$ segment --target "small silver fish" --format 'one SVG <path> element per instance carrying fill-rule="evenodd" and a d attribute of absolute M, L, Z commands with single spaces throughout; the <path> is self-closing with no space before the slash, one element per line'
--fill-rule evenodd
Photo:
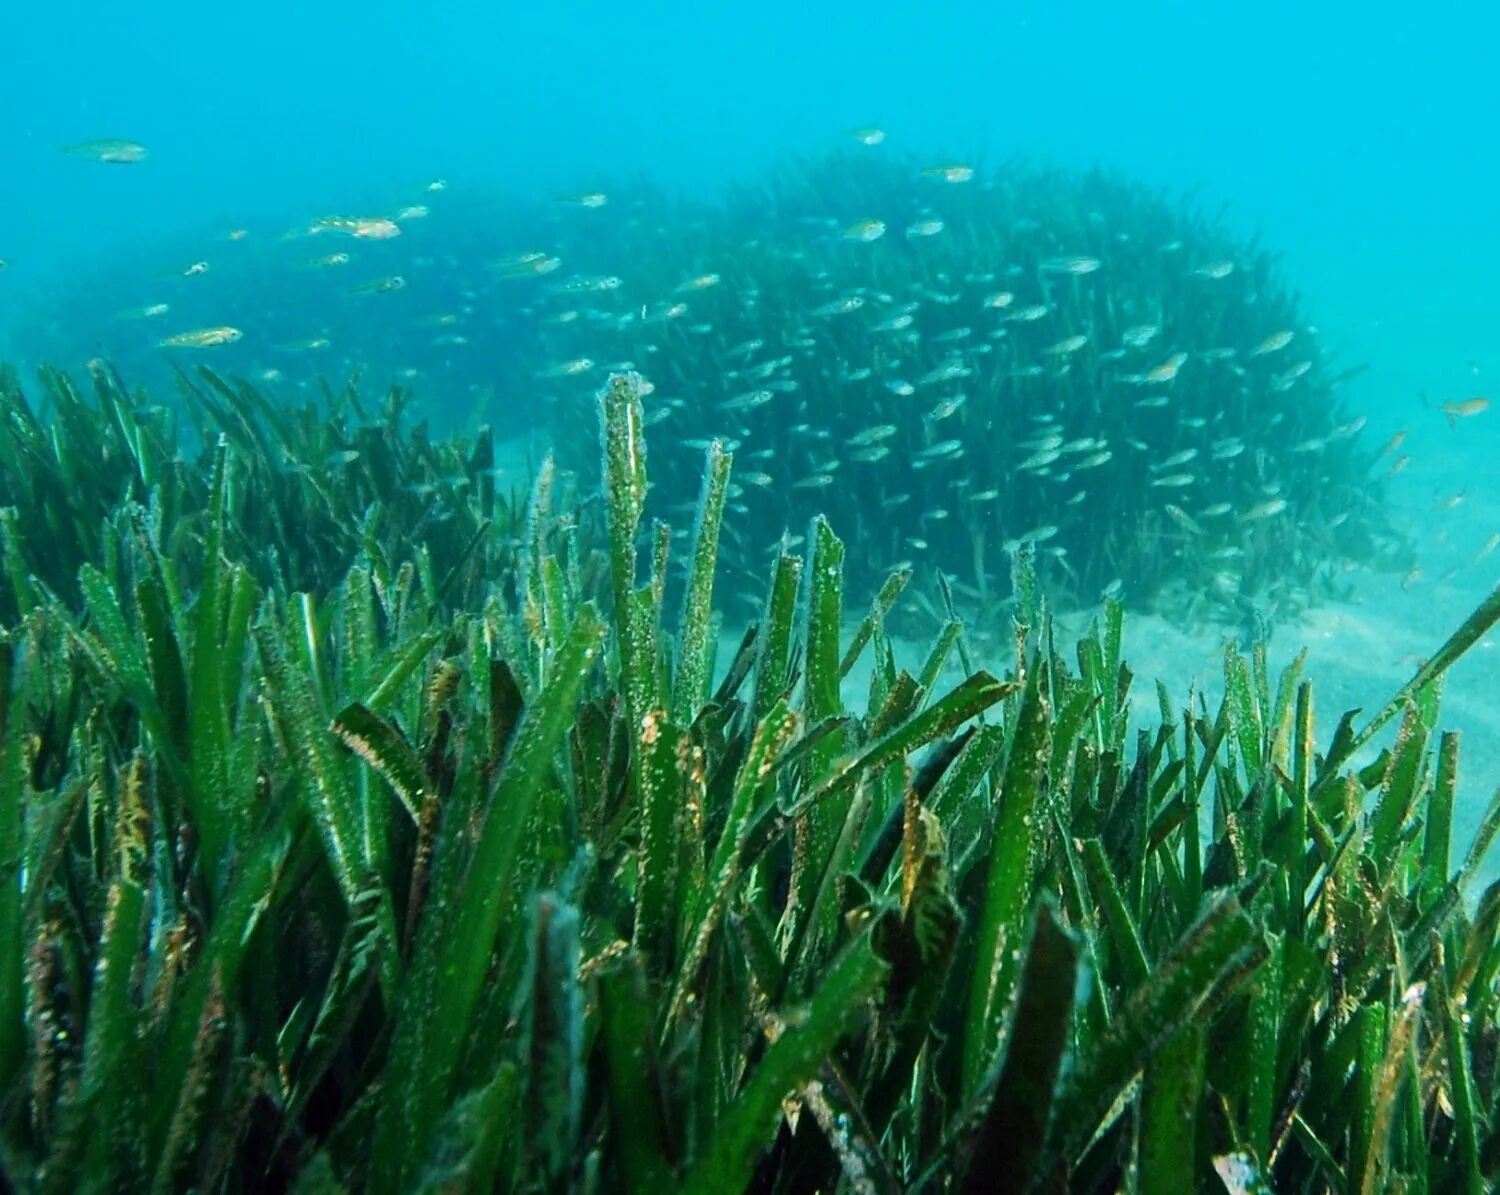
<path fill-rule="evenodd" d="M 1164 507 L 1168 515 L 1180 526 L 1191 534 L 1201 536 L 1204 530 L 1181 508 L 1168 502 Z"/>
<path fill-rule="evenodd" d="M 1289 503 L 1283 498 L 1277 497 L 1253 506 L 1244 513 L 1243 518 L 1247 522 L 1260 520 L 1271 517 L 1286 510 Z"/>
<path fill-rule="evenodd" d="M 962 358 L 956 357 L 950 357 L 919 379 L 918 385 L 932 385 L 955 379 L 969 376 L 972 371 L 964 365 Z"/>
<path fill-rule="evenodd" d="M 103 163 L 124 164 L 139 163 L 149 155 L 146 147 L 138 143 L 121 139 L 106 138 L 87 141 L 62 148 L 62 152 L 72 156 Z"/>
<path fill-rule="evenodd" d="M 877 219 L 865 219 L 849 226 L 843 232 L 844 240 L 861 243 L 869 243 L 881 238 L 886 233 L 886 226 L 884 222 Z"/>
<path fill-rule="evenodd" d="M 1064 256 L 1047 259 L 1040 263 L 1040 270 L 1049 273 L 1060 273 L 1078 276 L 1089 274 L 1099 270 L 1102 264 L 1099 259 L 1085 256 Z"/>
<path fill-rule="evenodd" d="M 813 310 L 812 315 L 825 318 L 851 313 L 863 307 L 865 301 L 863 297 L 858 295 L 851 295 L 830 302 Z"/>
<path fill-rule="evenodd" d="M 1059 449 L 1053 448 L 1039 450 L 1019 463 L 1017 468 L 1023 470 L 1036 470 L 1041 469 L 1055 462 L 1062 455 Z"/>
<path fill-rule="evenodd" d="M 846 440 L 847 444 L 853 447 L 864 447 L 878 443 L 897 434 L 898 428 L 893 423 L 868 426 Z"/>
<path fill-rule="evenodd" d="M 1198 267 L 1190 271 L 1193 275 L 1213 280 L 1221 280 L 1234 272 L 1235 263 L 1227 259 L 1221 259 Z"/>
<path fill-rule="evenodd" d="M 948 418 L 959 410 L 966 400 L 966 395 L 958 395 L 942 401 L 935 405 L 927 415 L 928 420 L 934 422 Z"/>
<path fill-rule="evenodd" d="M 1043 354 L 1059 356 L 1072 354 L 1086 345 L 1088 341 L 1088 336 L 1081 334 L 1077 334 L 1065 338 L 1043 349 Z"/>
<path fill-rule="evenodd" d="M 1195 448 L 1189 448 L 1173 454 L 1152 466 L 1154 471 L 1165 471 L 1187 463 L 1195 459 L 1199 454 L 1199 450 Z"/>
<path fill-rule="evenodd" d="M 725 411 L 745 411 L 752 410 L 764 405 L 772 400 L 774 396 L 773 392 L 767 389 L 759 389 L 735 396 L 720 403 L 719 408 Z"/>
<path fill-rule="evenodd" d="M 1281 330 L 1269 335 L 1250 351 L 1249 356 L 1256 357 L 1276 352 L 1287 346 L 1293 340 L 1295 333 L 1291 330 Z"/>

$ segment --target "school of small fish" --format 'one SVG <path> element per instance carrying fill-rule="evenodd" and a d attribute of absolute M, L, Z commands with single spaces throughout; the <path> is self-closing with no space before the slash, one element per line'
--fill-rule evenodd
<path fill-rule="evenodd" d="M 116 306 L 121 328 L 163 329 L 138 343 L 161 351 L 226 349 L 249 377 L 278 384 L 295 353 L 357 373 L 364 346 L 348 334 L 411 347 L 393 380 L 456 384 L 552 422 L 561 436 L 592 419 L 592 396 L 610 371 L 635 369 L 648 378 L 653 483 L 679 502 L 696 493 L 703 447 L 715 438 L 735 445 L 738 458 L 721 558 L 752 586 L 783 530 L 823 511 L 875 571 L 926 558 L 980 594 L 1005 587 L 1007 552 L 1028 551 L 1082 597 L 1123 588 L 1145 595 L 1177 585 L 1210 590 L 1237 604 L 1253 587 L 1282 586 L 1303 601 L 1330 560 L 1402 553 L 1376 492 L 1407 467 L 1400 432 L 1377 454 L 1359 441 L 1364 418 L 1348 416 L 1317 336 L 1284 288 L 1264 285 L 1270 257 L 1106 175 L 1077 180 L 1073 206 L 1047 206 L 1051 177 L 1012 166 L 1002 179 L 961 161 L 903 164 L 887 156 L 885 131 L 873 125 L 848 132 L 849 154 L 784 170 L 752 199 L 682 211 L 649 194 L 581 189 L 476 232 L 448 213 L 447 180 L 429 180 L 383 210 L 307 217 L 282 234 L 234 227 L 192 261 L 162 262 L 143 293 Z M 246 271 L 245 254 L 271 290 L 316 291 L 328 308 L 243 310 L 211 297 L 220 274 Z M 147 160 L 145 145 L 104 138 L 63 148 L 73 158 L 116 165 Z M 1437 409 L 1451 427 L 1486 414 L 1488 397 L 1444 400 Z M 1456 508 L 1463 492 L 1439 497 L 1437 510 Z"/>

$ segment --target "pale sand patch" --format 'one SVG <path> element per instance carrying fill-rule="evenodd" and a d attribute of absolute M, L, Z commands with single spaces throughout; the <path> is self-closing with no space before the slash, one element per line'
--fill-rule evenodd
<path fill-rule="evenodd" d="M 1303 676 L 1313 682 L 1316 740 L 1325 749 L 1341 714 L 1353 708 L 1373 717 L 1489 592 L 1470 575 L 1443 586 L 1401 588 L 1399 578 L 1362 577 L 1352 603 L 1329 604 L 1309 611 L 1297 624 L 1277 627 L 1268 648 L 1273 684 L 1302 647 L 1308 651 Z M 1500 630 L 1491 630 L 1450 670 L 1444 687 L 1439 728 L 1461 734 L 1459 784 L 1455 810 L 1454 861 L 1460 863 L 1488 803 L 1500 786 Z M 1131 689 L 1132 723 L 1138 729 L 1153 730 L 1160 724 L 1155 682 L 1162 681 L 1179 713 L 1190 692 L 1201 693 L 1215 714 L 1223 692 L 1223 648 L 1238 628 L 1210 627 L 1187 629 L 1155 614 L 1127 613 L 1123 657 L 1135 676 Z M 867 649 L 842 685 L 846 708 L 862 712 L 867 706 L 873 657 Z M 921 668 L 931 642 L 903 638 L 892 641 L 897 665 L 915 673 Z M 1059 618 L 1058 643 L 1071 663 L 1074 643 L 1093 615 Z M 975 642 L 970 649 L 974 665 L 1003 675 L 1013 660 Z M 719 667 L 726 667 L 738 645 L 742 628 L 728 628 L 720 643 Z M 1493 851 L 1478 875 L 1478 886 L 1500 877 L 1500 851 Z M 955 656 L 939 684 L 944 690 L 963 678 Z M 1368 759 L 1395 734 L 1394 722 L 1367 753 Z M 846 644 L 855 629 L 852 619 L 845 631 Z"/>

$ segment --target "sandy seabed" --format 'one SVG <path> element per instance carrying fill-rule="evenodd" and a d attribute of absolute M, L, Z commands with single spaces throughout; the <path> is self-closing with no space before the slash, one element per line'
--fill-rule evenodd
<path fill-rule="evenodd" d="M 1489 589 L 1458 578 L 1441 586 L 1402 588 L 1400 577 L 1368 576 L 1358 581 L 1355 600 L 1310 609 L 1297 622 L 1278 625 L 1267 647 L 1273 687 L 1281 672 L 1305 647 L 1307 655 L 1303 676 L 1313 684 L 1316 743 L 1325 750 L 1343 712 L 1357 708 L 1370 718 L 1389 701 L 1481 601 Z M 1490 799 L 1500 790 L 1500 631 L 1497 627 L 1481 638 L 1449 672 L 1443 688 L 1439 730 L 1460 733 L 1459 779 L 1454 818 L 1454 862 L 1462 861 Z M 1130 696 L 1134 727 L 1154 731 L 1160 723 L 1156 686 L 1160 679 L 1179 715 L 1191 692 L 1202 695 L 1212 716 L 1222 700 L 1224 646 L 1240 629 L 1225 625 L 1186 629 L 1158 615 L 1127 611 L 1122 657 L 1134 675 Z M 872 666 L 868 650 L 844 682 L 846 707 L 865 709 Z M 1094 615 L 1060 616 L 1055 627 L 1059 647 L 1072 662 L 1072 647 Z M 930 645 L 921 640 L 892 640 L 898 666 L 917 671 Z M 971 648 L 973 664 L 1002 675 L 1014 662 L 1014 658 Z M 1479 871 L 1469 899 L 1500 875 L 1500 849 L 1493 849 Z M 1393 721 L 1357 761 L 1366 762 L 1394 737 L 1398 723 Z M 951 660 L 943 689 L 961 680 L 961 670 Z M 721 644 L 721 663 L 731 658 L 739 638 Z"/>
<path fill-rule="evenodd" d="M 1325 602 L 1275 626 L 1267 648 L 1273 683 L 1304 647 L 1308 656 L 1303 674 L 1313 685 L 1316 742 L 1325 749 L 1343 712 L 1360 708 L 1368 718 L 1381 709 L 1500 583 L 1500 547 L 1480 556 L 1485 544 L 1500 528 L 1500 457 L 1493 440 L 1449 436 L 1445 427 L 1420 438 L 1391 498 L 1397 523 L 1411 536 L 1421 568 L 1417 576 L 1352 572 L 1349 599 Z M 1445 677 L 1438 729 L 1460 734 L 1459 778 L 1454 821 L 1454 861 L 1461 861 L 1491 800 L 1500 789 L 1500 630 L 1498 626 L 1480 639 Z M 1158 615 L 1130 609 L 1127 595 L 1123 658 L 1133 673 L 1132 718 L 1137 728 L 1154 729 L 1160 722 L 1155 684 L 1161 680 L 1178 712 L 1192 691 L 1202 694 L 1214 714 L 1223 695 L 1223 653 L 1226 640 L 1238 639 L 1244 628 L 1227 624 L 1187 627 Z M 1071 662 L 1073 645 L 1097 615 L 1085 612 L 1057 619 L 1057 642 Z M 863 709 L 870 667 L 867 655 L 846 681 L 846 702 Z M 895 645 L 899 666 L 919 668 L 929 643 L 903 640 Z M 1495 847 L 1479 871 L 1469 899 L 1500 876 L 1500 848 Z M 1013 657 L 977 652 L 972 662 L 1000 674 L 1013 665 Z M 1395 736 L 1394 720 L 1360 759 L 1371 757 Z M 1446 501 L 1458 492 L 1464 500 L 1451 507 Z M 960 679 L 954 667 L 944 684 Z"/>
<path fill-rule="evenodd" d="M 1423 420 L 1399 449 L 1411 461 L 1392 482 L 1391 504 L 1396 521 L 1413 542 L 1421 572 L 1414 577 L 1356 571 L 1348 575 L 1350 598 L 1325 602 L 1275 626 L 1268 647 L 1273 682 L 1303 647 L 1308 651 L 1304 677 L 1313 682 L 1316 742 L 1324 749 L 1345 710 L 1379 711 L 1500 582 L 1500 547 L 1480 556 L 1485 543 L 1500 529 L 1500 427 L 1449 429 L 1433 411 L 1416 411 Z M 1446 675 L 1439 728 L 1460 733 L 1459 785 L 1455 809 L 1454 861 L 1461 860 L 1492 797 L 1500 790 L 1500 627 L 1483 637 Z M 1226 640 L 1241 636 L 1242 625 L 1184 625 L 1131 607 L 1128 593 L 1123 656 L 1135 676 L 1130 698 L 1136 727 L 1154 729 L 1159 720 L 1155 683 L 1161 680 L 1179 712 L 1191 691 L 1201 693 L 1215 714 L 1223 692 L 1223 650 Z M 537 436 L 508 444 L 504 456 L 518 482 L 545 450 Z M 846 707 L 865 709 L 871 666 L 868 649 L 844 682 Z M 930 637 L 893 640 L 898 666 L 917 671 L 931 645 Z M 1058 646 L 1073 660 L 1073 644 L 1096 614 L 1087 612 L 1057 619 Z M 745 615 L 726 618 L 718 656 L 718 668 L 727 668 L 743 634 Z M 971 638 L 971 662 L 1003 675 L 1014 658 Z M 847 639 L 866 610 L 867 594 L 846 593 Z M 1500 849 L 1495 848 L 1481 869 L 1475 889 L 1500 877 Z M 1394 721 L 1372 745 L 1372 754 L 1394 737 Z M 912 586 L 932 589 L 932 577 L 917 573 Z M 952 661 L 943 686 L 963 679 Z M 898 609 L 907 609 L 912 597 L 904 594 Z M 1001 642 L 991 624 L 989 642 Z M 1390 429 L 1371 429 L 1382 438 Z"/>

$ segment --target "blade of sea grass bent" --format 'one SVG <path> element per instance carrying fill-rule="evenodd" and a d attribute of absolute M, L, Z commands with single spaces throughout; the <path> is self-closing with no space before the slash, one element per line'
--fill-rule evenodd
<path fill-rule="evenodd" d="M 415 751 L 391 724 L 357 701 L 347 706 L 333 719 L 331 730 L 350 749 L 386 780 L 415 824 L 419 819 L 419 809 L 431 784 L 423 764 Z"/>
<path fill-rule="evenodd" d="M 1264 954 L 1254 952 L 1255 929 L 1236 898 L 1230 896 L 1219 899 L 1198 923 L 1186 933 L 1173 952 L 1118 1009 L 1114 1021 L 1073 1072 L 1055 1118 L 1058 1134 L 1051 1147 L 1058 1158 L 1074 1158 L 1093 1136 L 1118 1097 L 1159 1046 L 1225 985 L 1232 987 L 1244 982 Z"/>
<path fill-rule="evenodd" d="M 408 1180 L 414 1157 L 422 1156 L 445 1101 L 468 1036 L 504 910 L 513 865 L 530 812 L 576 711 L 579 694 L 603 641 L 605 627 L 593 605 L 583 605 L 558 655 L 548 686 L 525 708 L 467 868 L 467 877 L 456 876 L 457 892 L 431 893 L 427 918 L 396 1014 L 396 1023 L 377 1123 L 377 1136 L 371 1169 L 373 1191 L 398 1193 Z M 432 909 L 450 910 L 439 924 Z"/>
<path fill-rule="evenodd" d="M 886 975 L 886 966 L 873 950 L 868 933 L 852 942 L 822 975 L 817 991 L 805 1005 L 778 1018 L 773 1041 L 678 1190 L 684 1195 L 710 1195 L 747 1189 L 759 1154 L 772 1143 L 785 1097 L 812 1078 L 846 1032 L 857 1020 Z"/>
<path fill-rule="evenodd" d="M 847 677 L 865 647 L 873 636 L 876 628 L 888 614 L 912 577 L 913 569 L 906 567 L 893 572 L 882 585 L 872 603 L 871 609 L 857 628 L 841 661 L 839 671 L 841 677 Z"/>
<path fill-rule="evenodd" d="M 1320 787 L 1334 775 L 1426 686 L 1442 675 L 1500 620 L 1500 587 L 1483 600 L 1459 628 L 1448 637 L 1431 659 L 1421 666 L 1411 680 L 1362 728 L 1345 736 L 1336 736 L 1335 746 L 1330 749 L 1319 778 Z"/>

